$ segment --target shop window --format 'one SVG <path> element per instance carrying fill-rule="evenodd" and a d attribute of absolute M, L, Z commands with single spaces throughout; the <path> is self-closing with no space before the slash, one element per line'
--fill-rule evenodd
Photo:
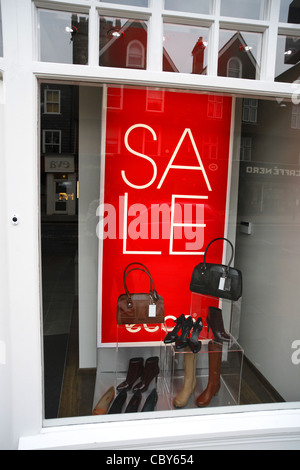
<path fill-rule="evenodd" d="M 44 153 L 61 153 L 61 130 L 43 130 L 43 144 L 42 148 Z"/>
<path fill-rule="evenodd" d="M 252 19 L 259 20 L 264 19 L 265 7 L 265 0 L 251 0 L 251 3 L 247 0 L 221 0 L 221 15 L 223 16 L 241 18 Z"/>
<path fill-rule="evenodd" d="M 277 41 L 276 64 L 275 81 L 282 82 L 291 83 L 296 82 L 300 74 L 299 64 L 300 58 L 300 36 L 293 36 L 279 35 Z"/>
<path fill-rule="evenodd" d="M 207 63 L 209 42 L 208 41 L 209 29 L 202 27 L 164 23 L 163 69 L 164 71 L 207 75 Z"/>
<path fill-rule="evenodd" d="M 52 62 L 70 64 L 77 64 L 86 65 L 88 62 L 88 15 L 67 12 L 38 9 L 39 54 L 39 60 L 45 62 Z"/>
<path fill-rule="evenodd" d="M 300 219 L 299 114 L 290 101 L 283 108 L 276 99 L 245 98 L 182 90 L 127 86 L 50 84 L 41 85 L 41 102 L 46 89 L 61 92 L 64 114 L 52 116 L 41 112 L 41 140 L 55 145 L 55 131 L 49 128 L 49 121 L 54 119 L 62 136 L 63 153 L 57 157 L 41 154 L 41 237 L 43 304 L 45 418 L 51 418 L 83 417 L 84 422 L 94 413 L 93 422 L 132 419 L 144 417 L 130 412 L 151 410 L 157 418 L 165 411 L 193 416 L 220 407 L 299 400 L 298 348 L 294 347 L 299 329 L 297 285 L 299 224 Z M 204 251 L 210 241 L 227 231 L 235 242 L 234 266 L 243 272 L 243 296 L 235 305 L 225 299 L 206 299 L 191 291 L 189 282 L 195 265 L 203 260 Z M 123 281 L 125 276 L 132 292 L 147 292 L 152 282 L 146 271 L 124 275 L 125 266 L 140 261 L 150 270 L 157 294 L 162 296 L 169 307 L 165 314 L 165 323 L 117 324 L 116 311 L 119 297 L 125 290 Z M 185 329 L 196 332 L 186 351 L 164 341 L 167 333 L 173 331 L 175 319 L 182 326 L 181 311 L 187 320 Z M 118 393 L 128 371 L 137 366 L 136 385 L 147 376 L 150 380 L 143 392 L 128 390 Z M 189 369 L 193 375 L 193 384 L 182 400 L 184 378 Z M 220 243 L 207 259 L 220 259 L 229 255 Z M 273 338 L 280 337 L 282 348 L 274 341 L 266 341 L 261 332 L 268 331 L 271 323 Z M 209 326 L 214 317 L 223 320 L 224 335 Z M 217 370 L 218 379 L 210 392 L 203 393 Z M 147 314 L 157 314 L 152 302 Z M 170 273 L 176 273 L 171 280 L 174 287 L 170 289 Z"/>
<path fill-rule="evenodd" d="M 165 0 L 165 9 L 168 10 L 180 11 L 185 12 L 194 13 L 209 14 L 210 12 L 210 8 L 211 2 L 208 0 L 191 0 L 184 2 L 180 0 Z"/>
<path fill-rule="evenodd" d="M 262 34 L 242 31 L 233 31 L 221 29 L 219 39 L 219 49 L 218 72 L 218 76 L 232 76 L 238 78 L 255 79 L 259 79 L 260 74 L 262 41 Z"/>
<path fill-rule="evenodd" d="M 49 114 L 59 114 L 60 112 L 60 90 L 45 90 L 44 101 L 44 113 Z"/>
<path fill-rule="evenodd" d="M 133 6 L 142 7 L 148 7 L 148 0 L 97 0 L 101 2 L 102 2 L 115 4 Z"/>
<path fill-rule="evenodd" d="M 300 5 L 299 0 L 281 0 L 280 11 L 280 22 L 298 24 L 300 23 Z"/>
<path fill-rule="evenodd" d="M 2 28 L 2 21 L 1 8 L 1 4 L 0 6 L 0 57 L 3 57 L 3 45 Z"/>
<path fill-rule="evenodd" d="M 146 69 L 148 20 L 126 19 L 100 16 L 100 40 L 99 65 L 103 66 L 125 68 L 137 68 Z"/>

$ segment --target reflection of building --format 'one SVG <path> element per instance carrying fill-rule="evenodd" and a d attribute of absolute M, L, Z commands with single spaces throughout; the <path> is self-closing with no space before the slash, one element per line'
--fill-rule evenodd
<path fill-rule="evenodd" d="M 78 88 L 70 85 L 43 85 L 42 90 L 41 138 L 41 151 L 42 189 L 43 198 L 42 207 L 42 216 L 64 215 L 75 215 L 77 206 L 77 175 L 78 145 L 77 141 L 78 103 Z"/>
<path fill-rule="evenodd" d="M 242 78 L 255 79 L 258 65 L 251 51 L 251 49 L 243 38 L 240 32 L 237 32 L 222 48 L 219 52 L 218 71 L 219 76 L 238 78 Z"/>

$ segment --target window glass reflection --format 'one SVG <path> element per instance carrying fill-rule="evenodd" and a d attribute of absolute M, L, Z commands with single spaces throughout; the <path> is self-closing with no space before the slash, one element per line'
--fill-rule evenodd
<path fill-rule="evenodd" d="M 265 10 L 265 0 L 222 0 L 221 7 L 221 15 L 231 17 L 243 18 L 252 19 L 263 19 Z"/>
<path fill-rule="evenodd" d="M 46 62 L 51 62 L 86 65 L 88 62 L 88 15 L 67 12 L 44 10 L 40 9 L 38 12 L 38 22 L 40 54 L 39 60 Z"/>
<path fill-rule="evenodd" d="M 300 22 L 300 2 L 297 0 L 281 0 L 280 13 L 280 22 L 299 24 Z"/>
<path fill-rule="evenodd" d="M 146 7 L 148 7 L 148 0 L 98 0 L 101 2 L 116 4 L 133 6 Z"/>
<path fill-rule="evenodd" d="M 218 76 L 225 76 L 234 78 L 259 79 L 261 59 L 262 35 L 261 33 L 253 33 L 238 31 L 220 30 L 219 52 L 218 71 Z"/>
<path fill-rule="evenodd" d="M 1 4 L 0 7 L 0 57 L 4 56 L 3 55 L 3 47 L 2 30 L 2 21 L 1 8 Z"/>
<path fill-rule="evenodd" d="M 100 40 L 99 65 L 104 66 L 127 68 L 131 68 L 146 69 L 147 49 L 147 21 L 132 19 L 124 19 L 100 16 Z"/>
<path fill-rule="evenodd" d="M 169 24 L 165 24 L 164 29 L 163 71 L 199 74 L 206 74 L 207 72 L 208 39 L 209 29 L 190 26 Z"/>
<path fill-rule="evenodd" d="M 209 14 L 210 12 L 210 1 L 208 0 L 191 0 L 187 2 L 183 2 L 180 0 L 165 0 L 165 9 L 169 10 L 182 11 L 186 12 L 195 13 Z"/>
<path fill-rule="evenodd" d="M 276 68 L 275 81 L 291 83 L 299 79 L 300 75 L 300 36 L 293 37 L 291 36 L 278 36 L 277 47 Z"/>

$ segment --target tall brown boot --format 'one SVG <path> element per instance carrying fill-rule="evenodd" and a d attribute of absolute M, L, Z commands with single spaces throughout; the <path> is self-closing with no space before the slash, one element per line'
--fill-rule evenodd
<path fill-rule="evenodd" d="M 209 375 L 208 384 L 206 388 L 198 398 L 196 401 L 197 407 L 203 407 L 208 405 L 215 394 L 217 394 L 220 388 L 220 379 L 222 356 L 222 344 L 210 342 L 208 345 L 209 357 L 208 356 L 209 364 Z"/>
<path fill-rule="evenodd" d="M 194 392 L 196 385 L 196 365 L 197 355 L 192 353 L 189 348 L 184 349 L 186 352 L 184 356 L 184 383 L 182 388 L 175 398 L 174 403 L 174 407 L 181 408 L 187 405 L 191 394 Z"/>

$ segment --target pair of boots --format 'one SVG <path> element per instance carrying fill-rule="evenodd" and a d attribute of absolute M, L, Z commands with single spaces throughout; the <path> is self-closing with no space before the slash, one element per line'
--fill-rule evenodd
<path fill-rule="evenodd" d="M 144 366 L 144 359 L 141 357 L 137 357 L 130 359 L 129 364 L 126 380 L 121 383 L 117 386 L 117 390 L 120 391 L 124 390 L 127 391 L 133 387 L 133 393 L 138 391 L 143 392 L 147 390 L 149 385 L 152 380 L 158 376 L 160 370 L 158 365 L 159 361 L 159 357 L 155 356 L 147 359 Z M 139 378 L 140 380 L 135 386 L 134 384 Z"/>
<path fill-rule="evenodd" d="M 207 387 L 196 400 L 196 405 L 199 407 L 203 407 L 208 405 L 213 397 L 213 396 L 217 394 L 220 388 L 220 377 L 222 357 L 222 344 L 211 342 L 208 344 L 209 358 L 208 356 L 209 364 L 209 377 Z M 184 357 L 184 383 L 182 388 L 175 398 L 174 403 L 175 407 L 180 408 L 186 406 L 192 393 L 194 393 L 196 386 L 196 365 L 197 355 L 191 354 L 187 352 Z"/>

